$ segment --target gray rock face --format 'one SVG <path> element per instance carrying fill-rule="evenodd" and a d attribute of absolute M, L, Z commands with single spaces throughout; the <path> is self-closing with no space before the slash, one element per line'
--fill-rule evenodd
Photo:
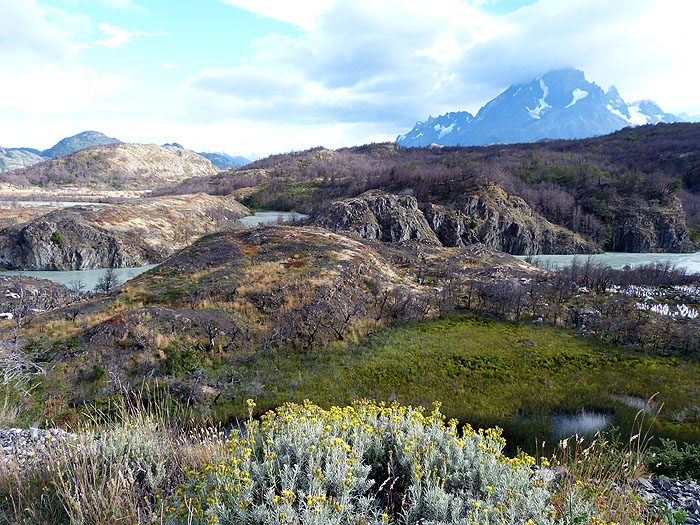
<path fill-rule="evenodd" d="M 636 206 L 623 209 L 616 217 L 616 225 L 613 229 L 611 243 L 611 251 L 642 253 L 649 252 L 662 252 L 689 253 L 695 251 L 695 247 L 690 239 L 685 222 L 685 214 L 679 201 L 675 200 L 670 205 L 662 208 L 639 202 Z"/>
<path fill-rule="evenodd" d="M 17 226 L 9 228 L 0 233 L 0 265 L 15 269 L 40 270 L 55 270 L 142 266 L 155 259 L 156 255 L 139 243 L 127 244 L 117 232 L 111 232 L 89 223 L 80 214 L 72 210 L 47 215 L 22 227 Z"/>
<path fill-rule="evenodd" d="M 315 221 L 316 225 L 335 231 L 341 230 L 350 232 L 363 238 L 388 242 L 398 242 L 410 240 L 422 240 L 439 244 L 438 239 L 418 207 L 417 200 L 411 196 L 401 196 L 385 194 L 381 192 L 371 191 L 358 197 L 335 202 L 322 214 Z"/>
<path fill-rule="evenodd" d="M 37 270 L 75 270 L 110 267 L 131 267 L 160 262 L 178 250 L 205 234 L 228 228 L 241 217 L 249 214 L 249 210 L 233 199 L 199 194 L 145 199 L 127 203 L 99 206 L 79 206 L 58 210 L 36 218 L 25 224 L 11 226 L 0 231 L 0 266 L 12 269 Z"/>
<path fill-rule="evenodd" d="M 463 246 L 481 242 L 489 248 L 517 255 L 595 253 L 595 247 L 581 237 L 566 229 L 553 224 L 538 215 L 521 198 L 510 196 L 497 187 L 485 187 L 473 195 L 465 196 L 455 204 L 454 209 L 439 205 L 431 204 L 424 205 L 422 209 L 431 227 L 445 246 Z"/>
<path fill-rule="evenodd" d="M 366 193 L 356 198 L 335 202 L 320 216 L 316 218 L 315 224 L 333 230 L 344 230 L 364 238 L 392 242 L 398 242 L 415 239 L 441 244 L 450 247 L 461 247 L 480 243 L 492 249 L 518 255 L 550 253 L 559 254 L 593 253 L 596 248 L 576 234 L 555 225 L 538 216 L 522 199 L 510 196 L 497 187 L 486 187 L 473 195 L 465 196 L 452 207 L 428 203 L 419 207 L 416 197 L 389 195 L 376 191 Z"/>

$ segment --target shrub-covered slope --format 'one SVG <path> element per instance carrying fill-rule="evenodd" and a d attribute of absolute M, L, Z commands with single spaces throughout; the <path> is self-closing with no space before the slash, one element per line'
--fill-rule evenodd
<path fill-rule="evenodd" d="M 51 371 L 48 388 L 63 392 L 70 404 L 79 403 L 99 391 L 110 392 L 117 379 L 126 385 L 147 377 L 165 379 L 179 395 L 194 400 L 235 397 L 240 386 L 237 380 L 239 360 L 263 353 L 281 361 L 286 352 L 305 352 L 324 347 L 343 346 L 396 320 L 421 319 L 449 310 L 456 300 L 455 286 L 439 287 L 436 280 L 455 281 L 469 275 L 484 279 L 541 274 L 539 270 L 512 257 L 477 246 L 459 249 L 413 243 L 390 245 L 347 237 L 320 228 L 275 226 L 213 234 L 200 239 L 146 273 L 123 285 L 116 296 L 96 298 L 75 307 L 50 311 L 35 317 L 20 334 L 36 355 L 55 354 L 56 367 Z M 94 364 L 109 372 L 110 384 L 91 382 Z M 61 385 L 72 385 L 68 394 Z"/>
<path fill-rule="evenodd" d="M 111 190 L 147 190 L 163 184 L 173 184 L 192 176 L 205 175 L 212 175 L 220 171 L 209 160 L 191 151 L 171 146 L 161 146 L 117 143 L 85 149 L 6 174 L 0 175 L 0 181 L 42 187 L 72 187 Z"/>
<path fill-rule="evenodd" d="M 403 148 L 395 144 L 377 144 L 333 151 L 319 148 L 304 152 L 270 156 L 240 169 L 223 172 L 212 179 L 192 178 L 175 187 L 159 189 L 161 193 L 201 191 L 217 194 L 238 190 L 248 206 L 318 212 L 334 201 L 356 196 L 373 189 L 414 195 L 421 206 L 434 204 L 455 208 L 463 198 L 488 184 L 496 184 L 509 195 L 522 198 L 536 213 L 553 223 L 581 235 L 605 250 L 688 252 L 695 248 L 689 237 L 700 225 L 700 123 L 650 125 L 624 129 L 613 134 L 589 139 L 463 148 L 451 147 Z"/>

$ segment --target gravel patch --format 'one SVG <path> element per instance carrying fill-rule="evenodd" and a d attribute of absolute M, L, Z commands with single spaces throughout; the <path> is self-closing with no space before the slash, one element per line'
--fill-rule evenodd
<path fill-rule="evenodd" d="M 50 451 L 60 447 L 76 443 L 81 439 L 78 434 L 70 433 L 60 429 L 41 429 L 35 428 L 25 429 L 14 428 L 10 429 L 0 429 L 0 470 L 18 468 L 21 472 L 35 466 L 41 461 L 42 457 Z"/>
<path fill-rule="evenodd" d="M 635 482 L 634 487 L 642 498 L 650 502 L 653 501 L 661 502 L 665 509 L 671 512 L 682 510 L 686 511 L 685 523 L 689 525 L 700 525 L 700 485 L 697 481 L 689 480 L 679 480 L 662 477 L 651 479 L 640 479 Z"/>

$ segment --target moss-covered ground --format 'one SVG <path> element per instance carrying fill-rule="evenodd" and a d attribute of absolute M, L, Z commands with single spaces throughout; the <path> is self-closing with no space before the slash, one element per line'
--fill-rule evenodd
<path fill-rule="evenodd" d="M 245 418 L 247 411 L 243 398 L 253 395 L 261 412 L 289 401 L 311 400 L 323 406 L 348 403 L 355 399 L 366 398 L 427 406 L 437 400 L 442 401 L 445 414 L 476 426 L 502 425 L 510 442 L 532 451 L 537 439 L 551 439 L 551 414 L 574 413 L 584 408 L 604 412 L 625 432 L 631 430 L 638 410 L 625 404 L 621 399 L 647 399 L 658 392 L 655 402 L 664 403 L 651 434 L 700 442 L 700 417 L 696 406 L 700 397 L 700 363 L 669 357 L 654 357 L 608 345 L 597 340 L 578 337 L 573 332 L 545 325 L 505 322 L 464 314 L 441 319 L 410 324 L 384 331 L 353 346 L 307 352 L 260 355 L 242 362 L 239 367 L 242 395 L 233 403 L 214 407 L 220 416 Z"/>

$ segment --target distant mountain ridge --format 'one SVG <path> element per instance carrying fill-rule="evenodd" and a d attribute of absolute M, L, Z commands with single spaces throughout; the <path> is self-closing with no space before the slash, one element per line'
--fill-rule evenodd
<path fill-rule="evenodd" d="M 449 146 L 475 146 L 496 143 L 532 142 L 543 139 L 575 139 L 607 134 L 629 126 L 684 121 L 681 117 L 665 112 L 652 100 L 642 100 L 630 103 L 624 101 L 615 87 L 611 86 L 607 92 L 595 83 L 587 81 L 582 71 L 575 69 L 563 69 L 549 72 L 524 84 L 513 85 L 482 107 L 475 116 L 466 111 L 452 112 L 417 123 L 411 131 L 397 137 L 396 142 L 405 147 L 427 146 L 434 144 Z"/>
<path fill-rule="evenodd" d="M 41 156 L 49 158 L 54 158 L 58 156 L 66 155 L 80 150 L 92 147 L 113 144 L 123 142 L 115 138 L 108 137 L 100 132 L 92 131 L 86 131 L 70 137 L 64 138 L 51 148 L 41 152 Z"/>
<path fill-rule="evenodd" d="M 221 171 L 207 159 L 191 151 L 173 146 L 160 146 L 149 144 L 114 143 L 78 151 L 0 175 L 0 182 L 7 182 L 15 185 L 44 187 L 48 186 L 89 188 L 103 190 L 149 190 L 161 185 L 174 184 L 193 176 L 211 176 Z"/>
<path fill-rule="evenodd" d="M 46 160 L 45 158 L 29 150 L 15 149 L 7 149 L 0 147 L 0 173 L 1 173 L 30 166 Z"/>
<path fill-rule="evenodd" d="M 225 153 L 221 153 L 199 152 L 200 155 L 208 159 L 216 166 L 222 169 L 237 168 L 251 163 L 251 160 L 242 156 L 232 156 Z"/>
<path fill-rule="evenodd" d="M 64 138 L 51 148 L 41 151 L 34 148 L 25 147 L 13 148 L 4 148 L 0 147 L 0 173 L 25 168 L 52 158 L 69 154 L 84 149 L 92 147 L 117 143 L 122 143 L 118 139 L 112 138 L 98 132 L 92 131 L 85 131 L 73 136 Z"/>
<path fill-rule="evenodd" d="M 118 139 L 106 136 L 102 133 L 94 131 L 84 131 L 73 136 L 64 138 L 52 147 L 43 151 L 31 147 L 0 148 L 0 173 L 28 167 L 41 162 L 61 156 L 68 155 L 84 149 L 100 146 L 124 143 Z M 223 169 L 242 166 L 252 161 L 242 156 L 233 156 L 223 153 L 195 152 L 209 160 L 218 168 Z M 171 146 L 181 149 L 185 149 L 181 144 L 174 142 L 162 146 Z"/>
<path fill-rule="evenodd" d="M 196 152 L 201 156 L 210 160 L 213 165 L 221 169 L 236 168 L 243 166 L 252 162 L 252 161 L 242 156 L 232 156 L 222 152 L 215 153 L 209 152 Z M 182 145 L 176 142 L 163 144 L 163 146 L 171 146 L 182 149 L 186 149 Z"/>

